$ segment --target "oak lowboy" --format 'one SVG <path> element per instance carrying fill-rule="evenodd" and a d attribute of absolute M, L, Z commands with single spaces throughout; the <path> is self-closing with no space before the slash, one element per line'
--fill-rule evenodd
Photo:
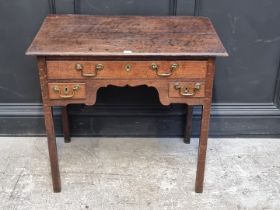
<path fill-rule="evenodd" d="M 130 86 L 147 85 L 157 89 L 160 101 L 164 106 L 173 103 L 184 103 L 188 105 L 186 121 L 185 143 L 189 143 L 191 133 L 192 117 L 192 105 L 202 105 L 201 131 L 199 143 L 198 158 L 195 191 L 202 192 L 204 175 L 210 112 L 215 65 L 215 57 L 228 56 L 209 19 L 202 17 L 152 17 L 130 16 L 116 16 L 112 17 L 104 16 L 69 15 L 51 15 L 46 17 L 38 33 L 27 51 L 27 55 L 37 55 L 45 119 L 54 191 L 59 192 L 61 188 L 56 141 L 53 122 L 52 106 L 62 106 L 62 116 L 64 137 L 66 142 L 70 142 L 70 136 L 67 107 L 68 104 L 79 104 L 94 105 L 98 89 L 109 85 L 122 86 Z"/>

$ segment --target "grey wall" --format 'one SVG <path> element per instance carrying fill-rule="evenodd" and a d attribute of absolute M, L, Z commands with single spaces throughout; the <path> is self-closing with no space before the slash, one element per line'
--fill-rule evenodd
<path fill-rule="evenodd" d="M 48 13 L 73 13 L 99 15 L 197 15 L 208 16 L 213 22 L 225 46 L 231 57 L 217 60 L 217 71 L 214 89 L 211 130 L 211 135 L 219 136 L 226 135 L 234 136 L 247 135 L 280 135 L 280 113 L 279 109 L 280 95 L 279 69 L 280 59 L 280 0 L 210 0 L 101 0 L 16 0 L 10 1 L 0 0 L 0 135 L 40 135 L 44 133 L 42 117 L 40 91 L 35 58 L 24 56 L 25 51 L 38 30 L 43 19 Z M 93 107 L 77 106 L 71 106 L 71 127 L 74 135 L 120 136 L 181 136 L 183 130 L 185 107 L 181 105 L 172 105 L 165 108 L 159 104 L 157 93 L 154 89 L 145 87 L 129 88 L 122 88 L 110 87 L 99 90 L 97 105 Z M 57 132 L 61 132 L 59 120 L 60 111 L 58 107 L 55 112 L 57 123 Z M 199 109 L 196 109 L 194 122 L 198 126 Z M 199 133 L 196 125 L 194 134 Z"/>

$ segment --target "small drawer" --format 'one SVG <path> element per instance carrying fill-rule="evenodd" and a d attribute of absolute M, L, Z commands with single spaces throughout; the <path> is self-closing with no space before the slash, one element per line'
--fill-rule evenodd
<path fill-rule="evenodd" d="M 47 71 L 48 79 L 93 79 L 97 78 L 104 79 L 142 79 L 177 78 L 191 78 L 203 79 L 206 77 L 207 67 L 207 61 L 194 61 L 184 60 L 186 61 L 178 60 L 173 61 L 47 61 Z"/>
<path fill-rule="evenodd" d="M 205 95 L 205 83 L 203 82 L 170 82 L 169 85 L 169 96 L 170 98 L 183 97 L 204 97 Z"/>
<path fill-rule="evenodd" d="M 65 99 L 63 100 L 70 99 L 85 99 L 86 97 L 86 84 L 84 83 L 48 83 L 48 87 L 49 99 Z"/>

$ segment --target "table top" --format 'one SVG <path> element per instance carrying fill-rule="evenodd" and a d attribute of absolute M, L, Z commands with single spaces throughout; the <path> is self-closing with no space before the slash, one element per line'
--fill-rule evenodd
<path fill-rule="evenodd" d="M 50 56 L 146 56 L 200 56 L 204 57 L 226 56 L 228 55 L 215 30 L 210 20 L 205 17 L 175 16 L 101 16 L 79 15 L 48 15 L 45 19 L 39 31 L 26 53 L 27 55 Z"/>

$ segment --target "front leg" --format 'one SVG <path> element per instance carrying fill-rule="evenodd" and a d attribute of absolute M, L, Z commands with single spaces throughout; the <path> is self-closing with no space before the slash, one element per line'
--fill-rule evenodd
<path fill-rule="evenodd" d="M 200 133 L 199 146 L 198 151 L 197 170 L 196 175 L 195 192 L 200 193 L 204 192 L 203 191 L 204 174 L 205 170 L 206 153 L 207 149 L 208 134 L 209 128 L 210 112 L 211 106 L 211 102 L 207 102 L 203 105 L 202 110 L 201 126 Z"/>
<path fill-rule="evenodd" d="M 61 185 L 59 168 L 58 159 L 57 149 L 55 132 L 54 128 L 53 115 L 52 111 L 52 107 L 45 105 L 44 106 L 44 110 L 46 133 L 47 131 L 48 145 L 49 155 L 51 168 L 52 180 L 53 184 L 53 188 L 54 192 L 60 192 L 61 190 Z"/>

